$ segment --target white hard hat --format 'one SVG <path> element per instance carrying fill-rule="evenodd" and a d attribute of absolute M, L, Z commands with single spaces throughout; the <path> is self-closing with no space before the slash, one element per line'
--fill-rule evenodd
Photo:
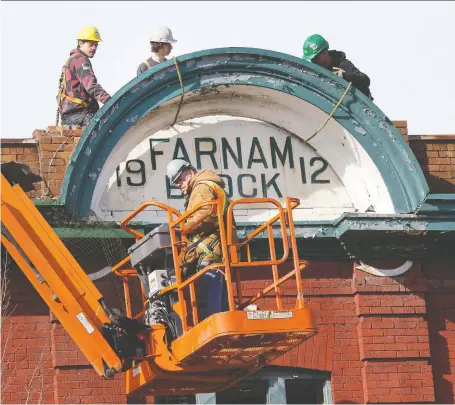
<path fill-rule="evenodd" d="M 164 26 L 159 26 L 161 27 L 155 27 L 152 31 L 152 33 L 150 37 L 150 42 L 172 43 L 178 42 L 177 41 L 177 40 L 173 38 L 172 32 L 169 28 Z"/>
<path fill-rule="evenodd" d="M 186 169 L 192 169 L 194 170 L 193 166 L 188 162 L 182 159 L 173 159 L 167 166 L 167 170 L 166 170 L 168 178 L 170 179 L 172 185 L 176 185 L 176 181 L 182 172 Z"/>

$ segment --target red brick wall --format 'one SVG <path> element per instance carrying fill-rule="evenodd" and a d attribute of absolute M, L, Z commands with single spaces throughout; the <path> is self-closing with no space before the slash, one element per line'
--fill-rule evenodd
<path fill-rule="evenodd" d="M 319 333 L 303 345 L 279 359 L 276 364 L 331 371 L 333 396 L 336 403 L 423 402 L 454 403 L 455 385 L 455 262 L 441 262 L 418 263 L 402 277 L 386 278 L 374 277 L 353 269 L 353 264 L 346 262 L 313 262 L 305 272 L 305 293 L 307 305 L 315 310 L 319 326 Z M 2 345 L 9 361 L 3 361 L 8 381 L 3 380 L 2 403 L 16 403 L 37 402 L 40 398 L 46 403 L 126 403 L 122 375 L 111 382 L 98 377 L 38 296 L 21 272 L 17 270 L 11 273 L 14 314 L 4 320 L 2 327 Z M 53 198 L 59 194 L 64 172 L 72 151 L 81 135 L 79 131 L 51 127 L 46 131 L 34 131 L 34 143 L 3 139 L 1 146 L 1 161 L 13 160 L 24 161 L 37 171 L 41 170 L 48 182 L 49 190 L 44 187 L 30 193 L 31 197 Z M 454 153 L 455 137 L 435 138 L 409 136 L 407 140 L 422 166 L 433 193 L 455 192 Z M 117 298 L 110 285 L 97 282 L 107 301 L 115 302 Z M 261 286 L 261 281 L 249 281 L 244 285 L 251 294 Z M 295 299 L 293 287 L 282 287 L 289 303 Z M 395 122 L 402 135 L 407 138 L 406 121 Z M 273 304 L 273 299 L 259 305 L 266 307 Z"/>
<path fill-rule="evenodd" d="M 2 316 L 1 344 L 2 360 L 2 387 L 0 403 L 4 404 L 23 403 L 126 403 L 123 375 L 119 375 L 113 380 L 106 380 L 98 376 L 78 348 L 63 329 L 21 271 L 14 266 L 8 268 L 7 276 L 10 281 L 8 287 L 10 299 L 9 307 L 12 316 Z M 108 299 L 116 300 L 119 296 L 106 294 Z M 100 281 L 102 291 L 106 292 L 109 288 Z M 112 292 L 112 284 L 109 287 Z"/>
<path fill-rule="evenodd" d="M 455 262 L 441 262 L 426 263 L 422 265 L 423 273 L 427 280 L 428 287 L 427 298 L 426 302 L 427 306 L 431 355 L 431 359 L 433 367 L 434 384 L 437 403 L 454 403 L 455 389 L 455 270 Z"/>
<path fill-rule="evenodd" d="M 453 403 L 455 388 L 455 276 L 455 261 L 416 263 L 408 272 L 399 277 L 376 277 L 352 268 L 352 263 L 330 262 L 312 262 L 304 272 L 304 292 L 307 305 L 315 311 L 318 324 L 318 334 L 274 363 L 280 365 L 330 371 L 334 402 L 339 403 L 420 403 Z M 263 281 L 254 280 L 245 283 L 245 299 L 257 292 L 263 287 Z M 296 299 L 292 283 L 288 282 L 282 291 L 290 305 Z M 259 304 L 259 309 L 272 309 L 275 301 L 271 298 Z M 249 279 L 260 278 L 263 272 L 249 273 Z M 370 264 L 388 268 L 390 263 L 377 262 Z"/>
<path fill-rule="evenodd" d="M 48 187 L 47 191 L 49 196 L 54 197 L 59 196 L 67 166 L 72 153 L 83 131 L 79 130 L 63 129 L 60 127 L 48 127 L 47 131 L 41 130 L 34 130 L 33 137 L 36 141 L 37 148 L 41 161 L 41 166 L 42 170 L 41 175 L 46 179 Z"/>
<path fill-rule="evenodd" d="M 418 263 L 401 277 L 379 278 L 353 269 L 351 262 L 312 262 L 304 272 L 304 291 L 306 304 L 315 311 L 319 328 L 316 336 L 274 363 L 280 365 L 330 371 L 334 402 L 339 403 L 433 403 L 453 403 L 455 387 L 455 276 L 453 272 L 455 261 Z M 45 386 L 43 401 L 48 403 L 125 403 L 123 376 L 117 376 L 115 380 L 109 381 L 97 376 L 77 347 L 53 317 L 22 274 L 16 270 L 12 282 L 13 305 L 16 315 L 7 318 L 2 329 L 3 342 L 9 330 L 13 329 L 12 337 L 6 351 L 16 360 L 5 368 L 10 379 L 2 396 L 2 403 L 26 403 L 27 392 L 32 392 L 33 398 L 38 398 L 41 392 L 39 387 Z M 244 281 L 245 298 L 263 288 L 264 281 Z M 287 282 L 282 291 L 288 306 L 295 302 L 295 289 L 292 282 Z M 118 299 L 109 283 L 100 281 L 97 285 L 108 300 L 114 302 Z M 260 309 L 272 308 L 275 299 L 270 298 L 258 304 Z M 251 270 L 248 278 L 261 278 L 262 272 Z M 387 263 L 371 263 L 386 267 Z"/>
<path fill-rule="evenodd" d="M 409 139 L 409 144 L 422 168 L 432 193 L 455 193 L 455 135 L 448 135 L 446 136 L 414 136 Z"/>
<path fill-rule="evenodd" d="M 1 139 L 0 157 L 2 162 L 13 161 L 24 162 L 36 173 L 41 173 L 37 146 L 33 139 Z M 27 194 L 31 197 L 35 198 L 39 197 L 43 194 L 42 183 L 35 183 L 36 191 L 32 191 Z"/>
<path fill-rule="evenodd" d="M 29 165 L 32 170 L 45 178 L 46 182 L 35 183 L 36 190 L 28 193 L 29 197 L 34 198 L 51 199 L 59 196 L 63 181 L 64 175 L 72 153 L 82 133 L 82 130 L 66 129 L 59 127 L 48 127 L 47 130 L 35 130 L 33 133 L 33 139 L 2 139 L 1 146 L 1 153 L 0 157 L 2 162 L 11 160 L 16 161 L 23 162 Z"/>
<path fill-rule="evenodd" d="M 362 372 L 365 401 L 369 403 L 398 402 L 410 403 L 434 401 L 434 389 L 431 374 L 429 339 L 429 331 L 426 319 L 426 307 L 424 295 L 427 287 L 426 280 L 422 277 L 420 265 L 416 264 L 403 277 L 379 278 L 357 270 L 354 272 L 356 311 L 359 320 L 358 329 L 360 345 L 360 357 L 363 362 Z"/>

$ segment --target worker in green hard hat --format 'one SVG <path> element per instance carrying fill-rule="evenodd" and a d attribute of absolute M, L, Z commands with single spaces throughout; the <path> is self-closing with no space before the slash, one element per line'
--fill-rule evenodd
<path fill-rule="evenodd" d="M 370 85 L 370 81 L 369 77 L 358 69 L 351 61 L 346 58 L 346 54 L 343 52 L 335 50 L 329 50 L 329 44 L 325 38 L 318 34 L 315 34 L 308 37 L 305 41 L 303 47 L 303 59 L 314 63 L 331 71 L 347 81 L 352 83 L 352 85 L 361 91 L 371 99 L 373 100 L 369 87 Z"/>

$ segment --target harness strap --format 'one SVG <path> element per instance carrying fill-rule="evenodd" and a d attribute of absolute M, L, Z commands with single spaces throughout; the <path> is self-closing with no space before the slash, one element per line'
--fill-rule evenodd
<path fill-rule="evenodd" d="M 62 69 L 62 73 L 61 75 L 62 79 L 62 83 L 58 94 L 58 104 L 60 105 L 62 99 L 66 99 L 71 102 L 77 104 L 81 105 L 86 108 L 88 108 L 89 104 L 83 100 L 82 99 L 70 96 L 67 94 L 66 71 L 68 69 L 69 63 L 69 58 L 65 63 Z"/>
<path fill-rule="evenodd" d="M 199 248 L 207 255 L 211 255 L 217 262 L 221 262 L 222 258 L 217 254 L 212 251 L 214 250 L 209 249 L 208 246 L 201 242 L 198 245 Z"/>
<path fill-rule="evenodd" d="M 72 97 L 68 95 L 64 94 L 61 94 L 60 97 L 66 99 L 71 102 L 82 105 L 83 107 L 88 108 L 88 103 L 78 98 Z"/>
<path fill-rule="evenodd" d="M 207 255 L 211 255 L 217 262 L 221 262 L 222 258 L 206 245 L 201 241 L 206 238 L 204 236 L 200 238 L 192 240 L 193 244 L 192 246 L 197 245 Z M 227 203 L 228 201 L 225 190 L 218 185 L 214 182 L 206 180 L 208 181 L 201 181 L 197 183 L 207 184 L 209 187 L 213 187 L 217 189 L 223 196 L 222 208 L 223 214 L 226 214 L 228 205 Z"/>
<path fill-rule="evenodd" d="M 147 59 L 145 62 L 144 60 L 144 63 L 147 67 L 147 69 L 150 69 L 151 67 L 150 63 L 149 63 Z"/>
<path fill-rule="evenodd" d="M 219 186 L 219 185 L 212 181 L 206 180 L 202 180 L 204 181 L 199 181 L 197 184 L 201 183 L 204 184 L 208 185 L 209 187 L 213 187 L 217 189 L 223 196 L 222 209 L 224 215 L 225 213 L 226 215 L 228 203 L 227 205 L 228 199 L 225 190 Z"/>

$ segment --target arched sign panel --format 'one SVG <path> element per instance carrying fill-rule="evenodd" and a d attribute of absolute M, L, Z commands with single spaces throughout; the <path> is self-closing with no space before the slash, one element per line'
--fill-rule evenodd
<path fill-rule="evenodd" d="M 67 206 L 80 216 L 88 216 L 91 212 L 106 220 L 120 220 L 145 200 L 158 200 L 179 208 L 183 205 L 182 197 L 165 176 L 166 164 L 175 157 L 188 158 L 197 169 L 211 168 L 225 179 L 228 192 L 233 198 L 266 196 L 282 200 L 286 196 L 300 197 L 302 204 L 295 216 L 299 220 L 335 219 L 345 212 L 370 212 L 384 214 L 411 212 L 420 205 L 428 192 L 428 187 L 413 154 L 396 129 L 382 112 L 356 89 L 350 89 L 336 112 L 321 132 L 312 137 L 344 93 L 346 82 L 321 68 L 288 55 L 268 51 L 237 48 L 204 51 L 179 57 L 179 66 L 184 88 L 182 103 L 180 84 L 173 60 L 160 64 L 132 81 L 117 93 L 96 115 L 82 137 L 73 155 L 65 177 L 62 198 Z M 241 222 L 261 220 L 270 214 L 267 207 L 239 210 L 236 217 Z M 154 223 L 162 222 L 164 217 L 153 208 L 142 214 L 139 219 Z M 171 127 L 178 113 L 177 123 Z"/>
<path fill-rule="evenodd" d="M 295 136 L 264 122 L 240 117 L 212 116 L 185 121 L 171 128 L 163 129 L 142 140 L 141 131 L 132 131 L 126 139 L 133 144 L 137 144 L 120 164 L 115 152 L 105 163 L 106 173 L 112 172 L 108 182 L 100 182 L 96 189 L 91 208 L 99 218 L 119 220 L 125 216 L 145 200 L 158 200 L 179 209 L 183 209 L 183 196 L 178 188 L 172 186 L 166 175 L 166 166 L 170 159 L 181 158 L 189 160 L 196 169 L 212 169 L 224 179 L 229 197 L 234 198 L 269 197 L 277 199 L 284 203 L 284 196 L 300 197 L 302 203 L 296 214 L 296 219 L 311 219 L 316 216 L 324 218 L 338 216 L 343 212 L 355 210 L 352 201 L 345 187 L 327 161 L 314 150 Z M 268 211 L 266 206 L 257 205 L 235 211 L 237 220 L 260 220 Z M 145 220 L 152 221 L 160 217 L 159 210 L 151 208 L 141 217 Z"/>

